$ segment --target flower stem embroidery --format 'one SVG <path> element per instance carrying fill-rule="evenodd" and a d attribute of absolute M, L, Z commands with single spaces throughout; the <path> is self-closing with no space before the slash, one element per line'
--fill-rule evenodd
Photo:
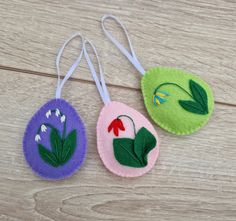
<path fill-rule="evenodd" d="M 189 92 L 179 85 L 175 83 L 167 82 L 165 83 L 160 84 L 155 90 L 154 93 L 155 95 L 161 87 L 165 85 L 172 85 L 177 87 L 183 91 L 187 94 L 192 98 L 194 97 L 189 93 Z"/>
<path fill-rule="evenodd" d="M 48 164 L 54 167 L 62 166 L 63 165 L 70 160 L 74 153 L 76 148 L 76 139 L 77 135 L 76 130 L 72 130 L 66 137 L 66 127 L 67 123 L 66 116 L 58 109 L 54 109 L 56 110 L 49 110 L 46 114 L 46 118 L 49 118 L 54 112 L 56 117 L 60 117 L 60 120 L 62 124 L 63 122 L 63 127 L 62 136 L 59 131 L 59 130 L 52 125 L 48 123 L 43 123 L 38 129 L 36 136 L 35 137 L 35 141 L 38 143 L 41 139 L 41 135 L 40 137 L 41 132 L 47 132 L 48 128 L 50 128 L 50 139 L 51 151 L 47 148 L 41 144 L 39 142 L 38 147 L 39 153 L 42 159 Z"/>
<path fill-rule="evenodd" d="M 119 115 L 117 118 L 117 119 L 124 118 L 124 117 L 129 119 L 132 123 L 134 132 L 134 135 L 136 135 L 136 129 L 135 124 L 132 118 L 127 115 Z"/>
<path fill-rule="evenodd" d="M 204 88 L 193 80 L 189 80 L 189 84 L 190 92 L 188 92 L 188 91 L 178 84 L 170 82 L 166 82 L 161 84 L 154 90 L 153 97 L 153 101 L 155 105 L 159 105 L 165 103 L 166 101 L 166 96 L 170 96 L 168 92 L 160 91 L 160 88 L 167 85 L 176 87 L 185 93 L 189 96 L 191 100 L 178 100 L 180 106 L 187 111 L 193 113 L 197 114 L 204 115 L 208 114 L 208 101 L 207 94 Z"/>
<path fill-rule="evenodd" d="M 64 114 L 57 108 L 58 109 L 53 110 L 49 110 L 46 114 L 46 118 L 50 118 L 50 117 L 52 113 L 55 113 L 55 116 L 58 117 L 60 116 L 60 120 L 64 125 L 63 124 L 63 129 L 62 138 L 65 139 L 66 131 L 66 118 Z M 46 123 L 42 124 L 38 129 L 36 137 L 35 135 L 35 140 L 37 143 L 40 139 L 41 141 L 40 132 L 46 132 L 47 128 L 48 127 L 52 129 L 55 129 L 51 124 Z M 37 136 L 37 140 L 36 138 Z"/>
<path fill-rule="evenodd" d="M 156 139 L 150 131 L 143 127 L 136 133 L 136 129 L 135 124 L 133 120 L 130 116 L 126 115 L 120 115 L 112 121 L 108 127 L 108 132 L 112 132 L 110 131 L 113 130 L 115 136 L 119 137 L 119 130 L 121 130 L 125 131 L 125 128 L 121 119 L 119 118 L 127 118 L 132 122 L 134 133 L 134 139 L 130 138 L 114 138 L 113 141 L 113 148 L 115 157 L 118 162 L 122 165 L 131 167 L 140 168 L 147 166 L 148 162 L 148 157 L 147 159 L 148 154 L 156 145 Z"/>
<path fill-rule="evenodd" d="M 66 134 L 66 119 L 64 122 L 63 129 L 62 138 L 64 141 Z"/>

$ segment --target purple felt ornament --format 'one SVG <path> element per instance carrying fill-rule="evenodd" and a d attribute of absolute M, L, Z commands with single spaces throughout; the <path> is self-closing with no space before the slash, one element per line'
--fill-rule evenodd
<path fill-rule="evenodd" d="M 60 73 L 59 69 L 60 59 L 64 50 L 64 49 L 69 42 L 76 37 L 82 37 L 78 34 L 75 34 L 65 42 L 58 54 L 56 61 L 57 72 L 58 76 L 58 81 L 56 93 L 56 98 L 49 101 L 40 108 L 30 120 L 25 131 L 23 142 L 23 150 L 25 158 L 29 165 L 36 174 L 46 179 L 55 180 L 63 179 L 70 176 L 78 170 L 84 162 L 87 146 L 87 140 L 85 131 L 85 127 L 81 119 L 73 107 L 66 101 L 60 98 L 62 87 L 72 74 L 80 62 L 83 53 L 83 49 L 78 58 L 67 73 L 62 81 L 60 79 Z"/>

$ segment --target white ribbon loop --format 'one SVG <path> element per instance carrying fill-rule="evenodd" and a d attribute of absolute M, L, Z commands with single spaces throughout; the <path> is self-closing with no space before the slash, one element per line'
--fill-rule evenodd
<path fill-rule="evenodd" d="M 84 41 L 82 35 L 78 33 L 76 33 L 73 35 L 67 40 L 65 42 L 59 51 L 56 60 L 56 69 L 58 77 L 56 92 L 56 97 L 58 100 L 61 96 L 61 91 L 65 83 L 71 76 L 79 64 L 81 60 L 83 55 Z M 76 60 L 70 68 L 68 72 L 66 74 L 62 81 L 61 82 L 60 75 L 61 77 L 60 70 L 60 65 L 61 57 L 64 51 L 66 46 L 74 39 L 77 38 L 78 36 L 81 40 L 82 45 L 82 49 L 79 56 L 78 56 Z"/>
<path fill-rule="evenodd" d="M 115 46 L 120 50 L 122 54 L 124 54 L 127 58 L 142 75 L 146 74 L 144 69 L 138 60 L 133 49 L 128 33 L 125 27 L 121 22 L 119 19 L 112 15 L 104 15 L 101 20 L 102 29 L 106 35 Z M 106 19 L 113 19 L 123 30 L 128 41 L 130 52 L 110 33 L 106 29 L 104 24 Z"/>
<path fill-rule="evenodd" d="M 95 82 L 97 88 L 104 103 L 105 104 L 109 103 L 110 102 L 110 98 L 109 93 L 106 86 L 102 69 L 101 65 L 97 51 L 95 47 L 90 41 L 86 40 L 85 39 L 84 46 L 84 54 L 89 67 L 93 78 Z M 86 45 L 87 44 L 89 44 L 93 50 L 96 57 L 99 69 L 99 75 L 100 79 L 99 79 L 93 64 L 90 57 L 89 56 L 87 52 Z"/>

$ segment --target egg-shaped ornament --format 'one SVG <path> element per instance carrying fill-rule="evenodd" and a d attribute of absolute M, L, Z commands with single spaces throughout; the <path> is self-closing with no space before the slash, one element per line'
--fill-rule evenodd
<path fill-rule="evenodd" d="M 141 113 L 121 102 L 111 101 L 104 79 L 101 67 L 95 47 L 89 41 L 85 41 L 84 54 L 99 92 L 104 103 L 104 106 L 100 113 L 97 124 L 97 149 L 103 163 L 108 170 L 117 175 L 124 177 L 138 177 L 150 171 L 154 166 L 159 154 L 159 138 L 154 128 L 151 124 Z M 86 50 L 86 45 L 90 45 L 93 49 L 98 61 L 100 77 L 98 77 L 92 62 Z"/>
<path fill-rule="evenodd" d="M 102 24 L 103 30 L 106 35 L 114 44 L 128 59 L 143 76 L 141 82 L 141 88 L 143 95 L 146 108 L 151 118 L 161 127 L 169 132 L 178 135 L 188 135 L 198 130 L 207 123 L 214 109 L 214 99 L 212 91 L 209 85 L 199 77 L 187 72 L 173 68 L 161 67 L 152 68 L 147 71 L 145 71 L 135 54 L 130 40 L 127 31 L 124 26 L 115 16 L 109 15 L 104 15 L 102 19 Z M 116 39 L 107 30 L 104 24 L 106 19 L 113 19 L 121 26 L 128 40 L 130 52 Z"/>
<path fill-rule="evenodd" d="M 61 82 L 60 75 L 59 65 L 62 53 L 67 44 L 75 38 L 78 37 L 82 38 L 79 34 L 75 34 L 64 43 L 58 54 L 56 61 L 58 80 L 56 94 L 56 98 L 49 101 L 40 108 L 30 120 L 25 131 L 23 142 L 23 150 L 26 161 L 35 173 L 43 178 L 51 180 L 56 180 L 63 179 L 72 175 L 80 168 L 84 161 L 86 155 L 87 145 L 87 141 L 84 123 L 73 107 L 68 102 L 61 98 L 61 91 L 64 84 L 70 77 L 80 62 L 83 54 L 83 49 L 79 56 Z"/>
<path fill-rule="evenodd" d="M 178 135 L 186 135 L 195 132 L 208 122 L 209 118 L 213 111 L 214 107 L 214 100 L 212 91 L 208 84 L 197 76 L 177 69 L 162 67 L 154 68 L 147 71 L 142 78 L 141 87 L 144 99 L 144 102 L 149 114 L 155 122 L 168 131 Z"/>
<path fill-rule="evenodd" d="M 159 150 L 159 140 L 156 131 L 148 120 L 144 116 L 134 109 L 120 102 L 112 101 L 103 106 L 98 119 L 97 128 L 97 146 L 99 154 L 105 166 L 112 172 L 120 176 L 131 177 L 141 176 L 150 170 L 154 166 L 158 156 Z"/>

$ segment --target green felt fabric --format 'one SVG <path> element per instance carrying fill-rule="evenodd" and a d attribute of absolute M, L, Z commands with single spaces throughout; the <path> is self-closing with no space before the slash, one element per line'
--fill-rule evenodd
<path fill-rule="evenodd" d="M 214 100 L 212 91 L 208 84 L 197 76 L 180 70 L 164 67 L 151 68 L 146 72 L 142 79 L 141 86 L 144 98 L 144 102 L 149 114 L 154 121 L 165 130 L 178 135 L 185 135 L 190 134 L 196 131 L 206 124 L 212 114 L 214 107 Z M 164 84 L 158 89 L 162 92 L 167 92 L 169 95 L 165 97 L 165 102 L 159 105 L 153 103 L 153 97 L 155 90 L 160 84 Z M 194 111 L 194 108 L 201 108 L 201 106 L 205 107 L 203 111 Z M 200 91 L 192 91 L 193 87 L 200 89 Z M 167 82 L 172 84 L 165 84 Z M 207 102 L 204 104 L 204 100 Z M 181 89 L 182 87 L 185 91 Z"/>
<path fill-rule="evenodd" d="M 135 139 L 127 138 L 117 138 L 113 139 L 113 144 L 114 154 L 116 159 L 120 164 L 131 167 L 139 168 L 147 166 L 148 162 L 148 161 L 147 157 L 149 152 L 156 146 L 156 139 L 152 133 L 145 128 L 143 126 L 135 135 Z"/>
<path fill-rule="evenodd" d="M 48 148 L 47 148 L 40 144 L 38 144 L 38 147 L 39 153 L 41 157 L 45 162 L 54 167 L 58 167 L 63 165 L 70 160 L 73 155 L 76 148 L 76 142 L 77 134 L 76 130 L 72 130 L 65 139 L 61 138 L 61 137 L 57 129 L 53 128 L 52 128 L 50 136 L 50 142 L 52 151 L 49 151 Z"/>

